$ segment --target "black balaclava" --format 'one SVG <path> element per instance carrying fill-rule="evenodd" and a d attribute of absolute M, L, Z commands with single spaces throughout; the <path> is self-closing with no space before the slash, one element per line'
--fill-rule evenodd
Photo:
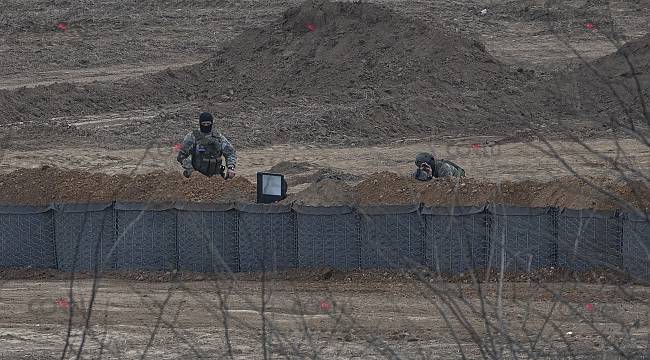
<path fill-rule="evenodd" d="M 208 134 L 212 132 L 213 116 L 208 112 L 202 112 L 199 117 L 199 121 L 200 131 Z M 207 122 L 211 123 L 207 126 L 202 125 L 203 122 Z"/>

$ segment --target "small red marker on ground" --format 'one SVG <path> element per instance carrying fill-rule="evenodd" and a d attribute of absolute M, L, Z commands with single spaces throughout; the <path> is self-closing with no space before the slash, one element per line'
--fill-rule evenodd
<path fill-rule="evenodd" d="M 62 22 L 56 25 L 56 28 L 62 31 L 66 31 L 67 29 L 67 24 Z"/>
<path fill-rule="evenodd" d="M 476 149 L 480 148 L 482 146 L 478 143 L 474 143 L 476 144 L 472 144 L 471 147 L 471 148 Z"/>
<path fill-rule="evenodd" d="M 66 310 L 69 308 L 69 304 L 68 300 L 63 298 L 60 298 L 56 300 L 56 302 L 57 306 L 61 309 Z"/>
<path fill-rule="evenodd" d="M 589 22 L 584 25 L 584 26 L 586 29 L 593 30 L 594 26 L 595 27 L 593 23 Z"/>
<path fill-rule="evenodd" d="M 588 303 L 585 305 L 585 309 L 590 312 L 593 310 L 593 305 L 592 303 Z"/>
<path fill-rule="evenodd" d="M 311 23 L 308 23 L 305 25 L 308 30 L 312 32 L 316 30 L 316 28 L 315 24 Z"/>
<path fill-rule="evenodd" d="M 320 303 L 320 309 L 326 311 L 332 310 L 331 309 L 332 305 L 328 302 L 324 300 L 321 300 Z"/>
<path fill-rule="evenodd" d="M 179 143 L 178 143 L 174 145 L 173 148 L 176 151 L 180 151 L 182 147 L 183 146 Z"/>

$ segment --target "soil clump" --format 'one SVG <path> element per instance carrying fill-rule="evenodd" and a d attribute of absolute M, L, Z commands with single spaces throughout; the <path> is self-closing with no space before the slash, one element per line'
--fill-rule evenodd
<path fill-rule="evenodd" d="M 246 179 L 240 177 L 227 181 L 217 176 L 208 178 L 196 173 L 188 179 L 179 174 L 158 172 L 140 175 L 111 175 L 59 169 L 51 167 L 44 167 L 39 169 L 22 169 L 0 176 L 0 203 L 42 205 L 54 202 L 69 203 L 96 203 L 117 201 L 132 202 L 146 202 L 183 201 L 221 203 L 254 201 L 256 196 L 256 187 Z"/>
<path fill-rule="evenodd" d="M 393 173 L 376 173 L 353 187 L 337 178 L 325 178 L 315 182 L 301 192 L 289 195 L 282 203 L 292 203 L 311 206 L 348 206 L 421 204 L 433 207 L 466 206 L 480 206 L 490 203 L 524 207 L 555 207 L 575 209 L 600 209 L 604 210 L 633 208 L 644 211 L 650 207 L 650 189 L 640 181 L 618 181 L 602 178 L 589 178 L 581 179 L 566 177 L 549 182 L 531 181 L 495 183 L 471 178 L 444 178 L 423 182 Z M 110 175 L 44 167 L 39 169 L 24 169 L 0 175 L 0 203 L 42 205 L 54 202 L 65 203 L 96 203 L 116 201 L 133 202 L 152 202 L 181 201 L 219 203 L 254 203 L 256 198 L 256 186 L 245 178 L 239 177 L 227 181 L 219 177 L 208 178 L 195 173 L 189 180 L 177 173 L 156 172 L 142 175 Z"/>
<path fill-rule="evenodd" d="M 357 197 L 352 187 L 342 181 L 335 179 L 327 179 L 327 178 L 311 184 L 308 188 L 298 193 L 289 195 L 283 202 L 292 203 L 299 205 L 314 206 L 353 206 L 357 204 Z"/>
<path fill-rule="evenodd" d="M 398 205 L 420 203 L 426 206 L 438 207 L 457 206 L 475 206 L 490 203 L 524 207 L 556 207 L 576 209 L 621 209 L 629 207 L 643 211 L 650 207 L 650 190 L 644 184 L 634 181 L 618 181 L 602 178 L 588 178 L 583 180 L 566 176 L 550 182 L 543 182 L 530 180 L 521 182 L 504 182 L 496 183 L 470 178 L 441 178 L 425 182 L 391 173 L 376 173 L 354 187 L 360 205 Z"/>

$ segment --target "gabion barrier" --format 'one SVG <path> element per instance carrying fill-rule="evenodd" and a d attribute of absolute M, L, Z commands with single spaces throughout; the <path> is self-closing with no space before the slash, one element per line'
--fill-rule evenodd
<path fill-rule="evenodd" d="M 0 206 L 0 267 L 56 268 L 67 271 L 84 271 L 116 269 L 169 271 L 175 269 L 200 272 L 272 271 L 293 268 L 333 267 L 339 269 L 372 268 L 408 268 L 424 266 L 439 273 L 460 273 L 471 269 L 504 268 L 508 271 L 527 271 L 542 267 L 556 266 L 576 270 L 586 270 L 596 267 L 624 270 L 635 276 L 650 280 L 650 224 L 647 217 L 610 212 L 581 211 L 552 208 L 520 208 L 492 205 L 480 207 L 431 208 L 417 206 L 327 207 L 251 204 L 246 205 L 224 204 L 171 203 L 161 204 L 114 203 L 110 204 L 63 204 L 48 206 Z"/>
<path fill-rule="evenodd" d="M 274 271 L 297 267 L 297 250 L 294 215 L 289 206 L 271 206 L 254 204 L 239 207 L 239 243 L 240 269 L 245 272 L 256 271 Z"/>
<path fill-rule="evenodd" d="M 0 206 L 0 267 L 19 267 L 56 268 L 56 260 L 54 238 L 54 223 L 52 217 L 52 211 L 50 207 L 24 206 Z"/>
<path fill-rule="evenodd" d="M 179 271 L 208 272 L 239 272 L 238 235 L 238 213 L 231 205 L 219 206 L 198 206 L 194 204 L 186 204 L 182 206 L 183 211 L 178 211 L 178 228 L 177 237 Z"/>
<path fill-rule="evenodd" d="M 557 222 L 558 226 L 558 235 L 557 239 L 558 249 L 558 266 L 574 270 L 586 270 L 596 267 L 603 267 L 617 269 L 622 269 L 622 241 L 622 224 L 620 215 L 615 212 L 579 210 L 570 210 L 566 209 L 559 213 Z"/>
<path fill-rule="evenodd" d="M 500 269 L 502 265 L 506 271 L 520 272 L 533 270 L 556 265 L 557 257 L 556 238 L 557 230 L 554 224 L 556 220 L 557 212 L 550 208 L 525 208 L 491 205 L 489 211 L 492 215 L 490 223 L 490 249 L 488 257 L 489 267 Z"/>
<path fill-rule="evenodd" d="M 648 216 L 626 214 L 623 218 L 623 260 L 625 271 L 635 277 L 643 279 L 650 279 L 650 222 Z"/>
<path fill-rule="evenodd" d="M 483 207 L 454 207 L 452 208 L 426 208 L 422 209 L 426 223 L 425 251 L 426 263 L 429 268 L 439 273 L 460 273 L 472 269 L 484 268 L 487 263 L 488 241 L 488 215 Z"/>
<path fill-rule="evenodd" d="M 54 213 L 55 223 L 56 256 L 59 270 L 68 271 L 90 271 L 108 269 L 115 267 L 115 256 L 109 256 L 114 245 L 116 234 L 115 211 L 112 204 L 73 204 L 59 205 Z"/>
<path fill-rule="evenodd" d="M 359 236 L 359 216 L 349 207 L 333 207 L 329 208 L 300 206 L 302 207 L 293 207 L 296 214 L 298 261 L 298 266 L 302 268 L 332 267 L 339 269 L 352 269 L 359 268 L 361 254 Z"/>
<path fill-rule="evenodd" d="M 116 257 L 115 268 L 120 270 L 133 269 L 156 271 L 161 271 L 177 269 L 177 229 L 176 212 L 169 204 L 161 204 L 157 205 L 145 204 L 118 203 L 114 205 L 117 212 L 117 235 L 112 254 Z"/>
<path fill-rule="evenodd" d="M 419 206 L 379 206 L 375 207 L 367 207 L 358 209 L 361 231 L 361 268 L 410 268 L 419 266 L 424 263 L 424 243 L 425 231 L 424 220 L 419 213 Z"/>

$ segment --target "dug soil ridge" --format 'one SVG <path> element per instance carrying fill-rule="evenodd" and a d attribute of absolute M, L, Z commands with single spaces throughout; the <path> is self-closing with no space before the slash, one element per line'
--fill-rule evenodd
<path fill-rule="evenodd" d="M 353 187 L 342 180 L 327 178 L 312 184 L 302 191 L 289 196 L 283 203 L 310 206 L 347 206 L 423 204 L 427 206 L 481 206 L 489 202 L 524 207 L 544 207 L 551 206 L 578 209 L 621 209 L 627 204 L 642 210 L 647 209 L 650 202 L 650 193 L 642 183 L 617 181 L 602 178 L 586 179 L 589 183 L 575 178 L 562 178 L 549 182 L 532 181 L 495 183 L 471 178 L 451 179 L 436 179 L 426 182 L 392 173 L 377 173 Z M 38 169 L 20 170 L 0 175 L 0 204 L 21 204 L 42 205 L 54 202 L 61 203 L 89 203 L 119 201 L 140 202 L 180 201 L 215 203 L 255 203 L 256 186 L 241 176 L 227 182 L 219 177 L 208 178 L 196 173 L 189 180 L 179 174 L 158 172 L 142 175 L 109 175 L 45 167 Z"/>

